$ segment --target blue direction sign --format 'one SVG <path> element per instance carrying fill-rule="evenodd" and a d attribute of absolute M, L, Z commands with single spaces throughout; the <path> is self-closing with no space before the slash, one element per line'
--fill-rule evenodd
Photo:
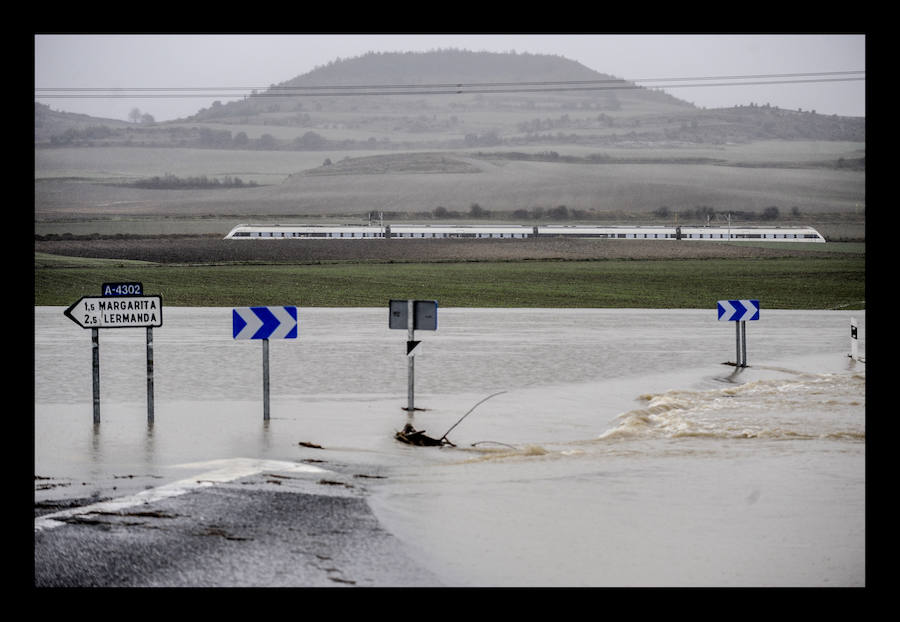
<path fill-rule="evenodd" d="M 143 295 L 143 287 L 141 282 L 130 282 L 120 283 L 102 283 L 102 296 L 139 296 Z"/>
<path fill-rule="evenodd" d="M 298 329 L 297 310 L 296 306 L 278 306 L 272 307 L 259 306 L 257 307 L 233 308 L 233 339 L 264 339 L 297 338 Z"/>
<path fill-rule="evenodd" d="M 719 321 L 741 321 L 758 320 L 760 307 L 758 300 L 722 300 L 717 302 L 718 318 Z"/>

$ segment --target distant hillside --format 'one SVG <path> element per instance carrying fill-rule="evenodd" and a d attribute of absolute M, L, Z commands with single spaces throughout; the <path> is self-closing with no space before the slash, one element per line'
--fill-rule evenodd
<path fill-rule="evenodd" d="M 328 109 L 357 112 L 361 110 L 421 113 L 443 108 L 459 112 L 487 108 L 498 110 L 505 108 L 539 111 L 543 109 L 622 110 L 623 102 L 656 106 L 659 110 L 693 108 L 690 104 L 661 92 L 641 88 L 625 81 L 590 69 L 577 62 L 557 56 L 544 55 L 443 50 L 431 52 L 370 53 L 352 59 L 340 59 L 240 100 L 200 111 L 189 120 L 198 120 L 291 111 L 321 111 L 326 104 Z M 318 87 L 342 87 L 324 90 L 330 95 L 317 96 L 323 90 Z M 592 80 L 592 85 L 578 84 Z"/>
<path fill-rule="evenodd" d="M 559 56 L 530 54 L 478 52 L 451 49 L 431 52 L 414 52 L 370 53 L 352 59 L 338 59 L 326 65 L 277 85 L 281 87 L 317 85 L 414 84 L 452 84 L 467 83 L 573 81 L 612 79 L 611 76 L 599 73 L 576 62 Z"/>
<path fill-rule="evenodd" d="M 559 56 L 445 50 L 421 53 L 371 53 L 351 59 L 340 59 L 235 102 L 217 102 L 186 119 L 163 123 L 131 123 L 56 112 L 35 103 L 35 146 L 117 145 L 313 151 L 318 150 L 418 150 L 575 145 L 604 148 L 620 145 L 718 144 L 764 140 L 835 140 L 865 143 L 865 119 L 820 115 L 807 111 L 789 111 L 758 104 L 729 109 L 703 110 L 660 91 L 641 88 Z M 550 88 L 547 83 L 569 83 Z M 309 87 L 342 87 L 329 90 Z"/>

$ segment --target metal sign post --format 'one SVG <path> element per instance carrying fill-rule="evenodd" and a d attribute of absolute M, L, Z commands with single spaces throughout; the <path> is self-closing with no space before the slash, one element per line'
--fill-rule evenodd
<path fill-rule="evenodd" d="M 759 300 L 722 300 L 717 303 L 718 321 L 734 321 L 736 329 L 736 367 L 747 367 L 746 325 L 746 321 L 759 320 Z"/>
<path fill-rule="evenodd" d="M 407 405 L 405 409 L 410 413 L 415 412 L 414 397 L 414 360 L 420 341 L 415 341 L 415 330 L 437 330 L 437 301 L 421 300 L 389 300 L 389 329 L 407 329 L 407 346 L 406 350 L 408 374 Z"/>
<path fill-rule="evenodd" d="M 152 425 L 154 421 L 154 392 L 153 369 L 153 336 L 152 327 L 146 327 L 146 342 L 147 364 L 147 408 L 148 424 Z"/>
<path fill-rule="evenodd" d="M 293 306 L 273 307 L 258 306 L 254 307 L 234 308 L 232 314 L 233 339 L 255 339 L 262 340 L 263 395 L 263 407 L 264 421 L 268 421 L 270 417 L 269 366 L 269 338 L 297 339 L 298 330 L 297 308 Z"/>
<path fill-rule="evenodd" d="M 93 328 L 91 332 L 92 344 L 92 391 L 93 413 L 93 422 L 95 425 L 100 423 L 100 396 L 99 389 L 100 381 L 99 358 L 99 329 Z"/>
<path fill-rule="evenodd" d="M 264 421 L 268 421 L 270 418 L 270 405 L 269 378 L 269 339 L 262 339 L 263 371 L 263 389 L 264 411 Z"/>
<path fill-rule="evenodd" d="M 854 361 L 858 360 L 858 326 L 856 317 L 850 317 L 850 323 L 851 341 L 850 343 L 851 347 L 851 351 L 850 356 Z"/>
<path fill-rule="evenodd" d="M 99 297 L 83 297 L 71 305 L 64 311 L 64 315 L 83 328 L 90 328 L 92 336 L 92 368 L 93 418 L 94 424 L 100 424 L 99 363 L 99 328 L 122 328 L 147 327 L 147 360 L 148 424 L 152 425 L 154 420 L 153 381 L 152 327 L 162 325 L 162 303 L 161 296 L 144 296 L 142 283 L 103 283 L 102 288 L 103 295 Z"/>
<path fill-rule="evenodd" d="M 408 330 L 407 347 L 408 377 L 408 389 L 407 394 L 408 400 L 407 411 L 411 413 L 415 411 L 414 404 L 414 370 L 415 364 L 414 345 L 414 326 L 415 322 L 414 305 L 414 300 L 408 300 L 407 313 L 407 326 Z"/>

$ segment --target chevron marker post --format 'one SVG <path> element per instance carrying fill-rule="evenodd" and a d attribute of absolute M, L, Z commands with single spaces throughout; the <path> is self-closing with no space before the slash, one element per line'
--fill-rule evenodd
<path fill-rule="evenodd" d="M 233 308 L 232 319 L 233 336 L 235 340 L 241 339 L 262 340 L 263 352 L 263 386 L 264 420 L 269 421 L 269 339 L 296 339 L 298 332 L 297 308 L 293 306 L 277 306 L 271 307 L 258 306 L 252 307 Z"/>
<path fill-rule="evenodd" d="M 736 331 L 736 367 L 747 367 L 746 344 L 746 321 L 759 320 L 760 305 L 758 300 L 721 300 L 717 302 L 718 321 L 735 321 Z"/>

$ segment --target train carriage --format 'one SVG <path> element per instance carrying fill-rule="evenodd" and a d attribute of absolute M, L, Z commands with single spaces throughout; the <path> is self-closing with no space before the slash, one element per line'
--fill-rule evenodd
<path fill-rule="evenodd" d="M 498 238 L 510 239 L 531 237 L 534 233 L 534 227 L 518 225 L 389 225 L 390 238 L 424 238 L 428 239 L 441 238 Z"/>
<path fill-rule="evenodd" d="M 539 237 L 567 237 L 613 239 L 676 239 L 676 227 L 654 226 L 593 226 L 571 225 L 541 225 L 536 228 Z"/>
<path fill-rule="evenodd" d="M 242 224 L 235 227 L 226 235 L 224 239 L 347 239 L 345 240 L 380 238 L 384 238 L 384 228 L 379 226 L 321 225 L 284 225 L 272 224 L 268 225 Z"/>

